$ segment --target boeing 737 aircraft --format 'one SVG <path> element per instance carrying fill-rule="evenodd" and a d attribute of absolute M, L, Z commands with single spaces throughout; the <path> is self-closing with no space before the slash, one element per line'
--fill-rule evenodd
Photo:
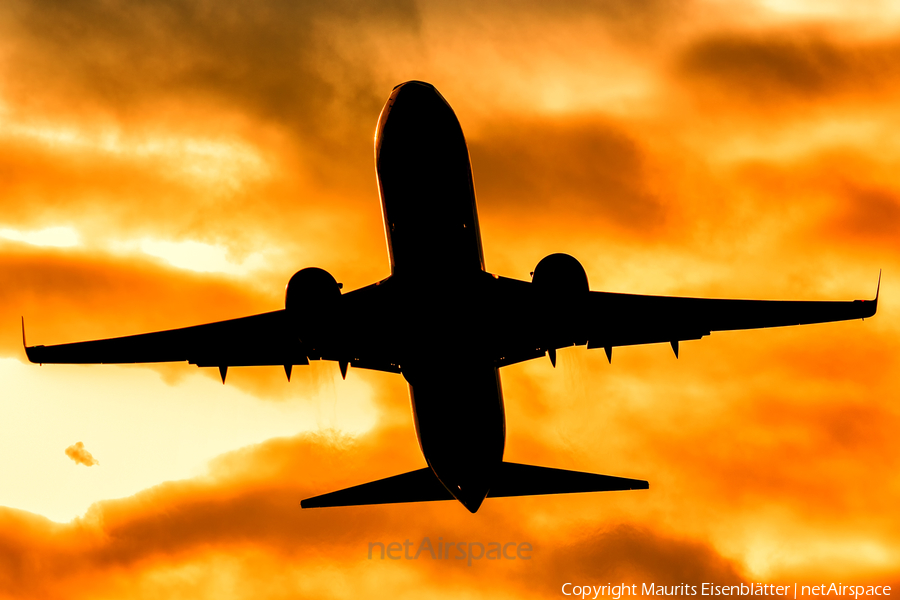
<path fill-rule="evenodd" d="M 456 499 L 474 514 L 488 497 L 647 489 L 647 481 L 504 462 L 505 418 L 499 371 L 503 366 L 548 355 L 555 366 L 557 349 L 577 345 L 603 349 L 610 362 L 614 346 L 669 342 L 677 358 L 680 340 L 696 340 L 715 331 L 773 327 L 867 318 L 877 311 L 878 290 L 873 301 L 765 301 L 648 296 L 590 291 L 586 272 L 576 258 L 563 254 L 548 255 L 535 266 L 530 283 L 485 272 L 471 165 L 461 126 L 450 106 L 432 85 L 414 80 L 395 87 L 381 113 L 375 136 L 376 169 L 391 269 L 390 277 L 345 294 L 333 276 L 320 268 L 301 269 L 287 282 L 284 309 L 237 319 L 133 336 L 48 346 L 24 344 L 32 363 L 139 363 L 181 361 L 219 369 L 223 383 L 229 366 L 282 365 L 289 380 L 293 366 L 316 360 L 337 361 L 344 377 L 349 366 L 399 373 L 408 381 L 412 415 L 426 468 L 303 500 L 303 508 L 446 500 Z"/>

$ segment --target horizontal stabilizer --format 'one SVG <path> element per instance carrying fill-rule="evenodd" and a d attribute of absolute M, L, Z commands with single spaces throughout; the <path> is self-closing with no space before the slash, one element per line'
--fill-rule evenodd
<path fill-rule="evenodd" d="M 582 472 L 505 462 L 502 463 L 487 497 L 503 497 L 646 489 L 650 486 L 647 481 Z M 455 499 L 440 482 L 431 469 L 426 467 L 418 470 L 306 499 L 301 502 L 301 508 L 312 508 L 450 500 Z"/>
<path fill-rule="evenodd" d="M 301 508 L 313 508 L 343 506 L 383 504 L 445 500 L 454 500 L 452 496 L 436 477 L 430 467 L 421 469 L 310 498 L 301 501 Z"/>
<path fill-rule="evenodd" d="M 649 489 L 648 481 L 597 474 L 521 464 L 503 462 L 497 480 L 488 493 L 488 497 L 504 497 L 591 492 Z"/>

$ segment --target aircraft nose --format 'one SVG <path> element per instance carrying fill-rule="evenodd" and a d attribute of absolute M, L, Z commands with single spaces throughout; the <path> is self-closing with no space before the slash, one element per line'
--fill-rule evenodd
<path fill-rule="evenodd" d="M 420 86 L 433 90 L 437 89 L 433 85 L 426 82 L 415 80 L 411 80 L 409 81 L 400 83 L 394 86 L 393 90 L 406 86 Z"/>
<path fill-rule="evenodd" d="M 442 114 L 448 112 L 453 113 L 449 105 L 434 85 L 423 81 L 412 80 L 394 86 L 391 97 L 394 99 L 394 103 L 399 103 L 407 106 L 404 110 L 419 114 Z"/>

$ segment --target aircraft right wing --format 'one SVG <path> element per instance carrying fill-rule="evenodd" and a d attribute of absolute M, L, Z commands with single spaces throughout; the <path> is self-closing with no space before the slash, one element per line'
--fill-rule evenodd
<path fill-rule="evenodd" d="M 279 310 L 257 315 L 183 328 L 122 337 L 47 346 L 25 346 L 27 357 L 33 363 L 100 364 L 146 363 L 179 361 L 187 361 L 202 367 L 208 366 L 309 365 L 306 352 L 299 340 L 290 338 L 286 311 Z"/>

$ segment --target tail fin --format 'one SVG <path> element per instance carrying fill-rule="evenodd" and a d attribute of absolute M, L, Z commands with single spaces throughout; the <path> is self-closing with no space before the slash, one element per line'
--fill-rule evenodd
<path fill-rule="evenodd" d="M 502 462 L 495 481 L 488 494 L 487 498 L 573 493 L 649 489 L 648 481 L 513 463 Z M 310 508 L 453 500 L 452 496 L 428 467 L 418 470 L 306 499 L 301 502 L 301 508 Z"/>

